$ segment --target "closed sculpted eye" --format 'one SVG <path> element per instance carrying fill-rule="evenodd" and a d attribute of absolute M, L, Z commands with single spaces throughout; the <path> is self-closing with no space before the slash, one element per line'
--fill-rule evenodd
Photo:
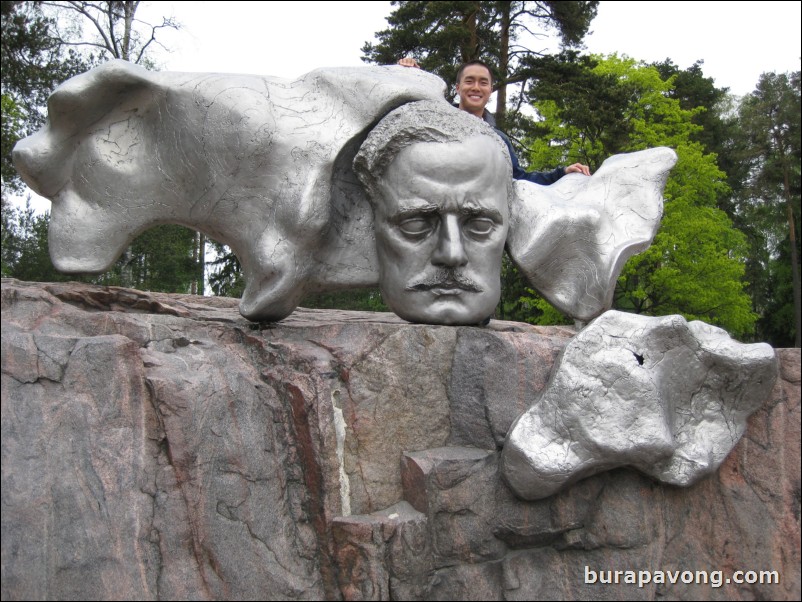
<path fill-rule="evenodd" d="M 401 221 L 396 225 L 404 236 L 412 240 L 422 240 L 431 234 L 436 228 L 435 220 L 422 216 L 418 216 L 405 219 Z"/>
<path fill-rule="evenodd" d="M 496 225 L 495 221 L 487 217 L 474 217 L 467 220 L 463 223 L 463 232 L 475 239 L 483 239 L 488 237 L 494 230 Z"/>

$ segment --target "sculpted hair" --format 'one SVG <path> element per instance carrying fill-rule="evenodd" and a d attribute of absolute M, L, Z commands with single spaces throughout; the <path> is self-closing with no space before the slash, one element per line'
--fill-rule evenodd
<path fill-rule="evenodd" d="M 444 102 L 426 100 L 406 104 L 391 112 L 383 118 L 369 134 L 356 154 L 353 164 L 354 170 L 367 191 L 370 202 L 374 204 L 382 197 L 378 184 L 388 166 L 403 148 L 417 143 L 430 142 L 446 143 L 463 141 L 476 136 L 487 136 L 499 149 L 503 154 L 509 174 L 507 191 L 508 201 L 512 198 L 512 167 L 507 147 L 492 127 L 479 118 L 451 106 Z"/>

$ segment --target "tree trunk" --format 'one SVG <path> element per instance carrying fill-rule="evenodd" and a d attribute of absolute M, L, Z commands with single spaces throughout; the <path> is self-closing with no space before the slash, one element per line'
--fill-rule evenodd
<path fill-rule="evenodd" d="M 504 131 L 506 127 L 507 81 L 509 65 L 509 54 L 511 18 L 511 8 L 512 2 L 506 1 L 500 3 L 501 9 L 501 14 L 500 49 L 498 70 L 499 74 L 499 80 L 497 84 L 497 92 L 496 121 L 498 128 Z"/>
<path fill-rule="evenodd" d="M 478 47 L 479 43 L 478 41 L 477 28 L 478 14 L 481 9 L 478 3 L 472 3 L 471 8 L 464 14 L 463 21 L 469 35 L 467 45 L 461 48 L 462 62 L 465 63 L 479 58 Z"/>
<path fill-rule="evenodd" d="M 122 50 L 122 58 L 125 60 L 130 61 L 131 51 L 131 36 L 133 25 L 134 17 L 138 7 L 139 1 L 127 1 L 122 2 L 124 15 L 124 27 L 121 52 Z"/>
<path fill-rule="evenodd" d="M 205 233 L 197 232 L 197 274 L 193 285 L 195 289 L 195 294 L 204 295 L 205 281 Z"/>
<path fill-rule="evenodd" d="M 784 153 L 783 156 L 783 180 L 786 205 L 786 210 L 789 227 L 789 237 L 790 241 L 792 281 L 793 289 L 795 329 L 794 345 L 797 349 L 801 346 L 802 328 L 802 286 L 800 282 L 799 264 L 797 251 L 794 214 L 790 189 L 789 176 L 789 167 Z"/>

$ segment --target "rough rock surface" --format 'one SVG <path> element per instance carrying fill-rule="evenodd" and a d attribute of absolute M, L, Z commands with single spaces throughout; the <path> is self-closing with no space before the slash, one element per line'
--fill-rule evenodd
<path fill-rule="evenodd" d="M 751 417 L 746 434 L 716 474 L 687 489 L 661 485 L 625 467 L 593 476 L 548 499 L 523 503 L 502 483 L 498 469 L 499 451 L 510 425 L 544 389 L 555 360 L 573 331 L 493 321 L 488 328 L 408 325 L 390 314 L 300 310 L 278 324 L 256 325 L 238 316 L 236 300 L 160 294 L 76 284 L 37 284 L 2 281 L 2 599 L 800 599 L 800 350 L 779 350 L 780 377 L 767 402 Z M 739 571 L 776 570 L 780 584 L 663 584 L 586 583 L 587 570 L 722 571 L 724 580 Z"/>

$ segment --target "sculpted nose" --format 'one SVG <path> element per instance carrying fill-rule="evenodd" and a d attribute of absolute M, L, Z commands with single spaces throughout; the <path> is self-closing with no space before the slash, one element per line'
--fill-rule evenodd
<path fill-rule="evenodd" d="M 432 256 L 432 264 L 447 267 L 456 267 L 465 265 L 467 262 L 467 256 L 463 244 L 459 221 L 458 217 L 454 215 L 446 215 L 439 228 L 437 246 Z"/>

